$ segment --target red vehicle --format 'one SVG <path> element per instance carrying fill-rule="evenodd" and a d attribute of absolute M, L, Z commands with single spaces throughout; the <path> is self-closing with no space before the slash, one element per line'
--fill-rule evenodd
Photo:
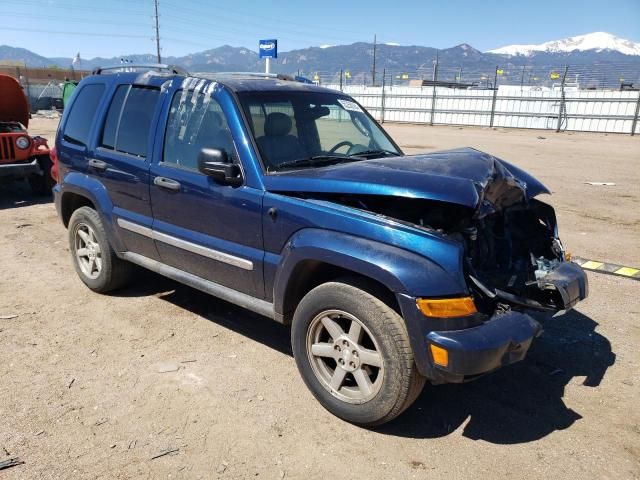
<path fill-rule="evenodd" d="M 50 194 L 54 183 L 51 173 L 52 163 L 50 157 L 50 151 L 46 139 L 38 136 L 30 136 L 27 131 L 29 120 L 29 109 L 27 99 L 18 81 L 12 77 L 0 74 L 0 182 L 26 178 L 35 194 Z"/>

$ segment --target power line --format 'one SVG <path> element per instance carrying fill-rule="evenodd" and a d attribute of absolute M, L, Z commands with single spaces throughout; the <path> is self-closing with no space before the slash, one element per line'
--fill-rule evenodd
<path fill-rule="evenodd" d="M 126 38 L 148 38 L 148 36 L 146 35 L 122 34 L 118 33 L 108 33 L 86 32 L 64 31 L 59 31 L 30 28 L 20 28 L 6 27 L 2 26 L 3 30 L 15 31 L 22 32 L 28 32 L 43 33 L 64 35 L 85 36 L 111 37 Z"/>
<path fill-rule="evenodd" d="M 58 19 L 63 20 L 67 23 L 76 24 L 81 24 L 86 25 L 88 20 L 87 18 L 82 18 L 53 15 L 48 15 L 26 14 L 10 12 L 11 13 L 1 12 L 7 16 L 15 17 L 31 19 L 35 18 L 48 20 L 53 19 Z M 120 26 L 127 25 L 125 26 L 141 27 L 149 26 L 145 23 L 116 21 L 111 21 L 101 20 L 100 24 Z"/>
<path fill-rule="evenodd" d="M 88 11 L 94 13 L 96 12 L 111 13 L 122 15 L 123 13 L 122 9 L 113 9 L 101 7 L 90 7 L 74 4 L 56 2 L 54 5 L 55 9 L 77 10 Z M 51 8 L 52 5 L 46 2 L 40 2 L 33 0 L 22 0 L 14 6 L 30 6 Z M 125 14 L 130 15 L 149 16 L 148 12 L 133 10 L 127 10 Z"/>
<path fill-rule="evenodd" d="M 246 14 L 247 18 L 242 18 L 240 22 L 238 17 L 234 17 L 222 14 L 216 14 L 216 19 L 225 19 L 232 23 L 240 23 L 245 26 L 250 25 L 265 29 L 264 23 L 254 19 L 260 16 L 250 14 Z M 274 19 L 272 21 L 277 22 L 277 31 L 297 35 L 301 38 L 308 38 L 309 32 L 308 25 L 299 25 L 303 28 L 298 29 L 287 27 L 282 27 L 281 23 L 293 23 L 291 22 L 284 22 Z M 186 22 L 204 24 L 215 27 L 217 29 L 223 29 L 225 28 L 202 20 L 194 20 L 190 18 L 180 17 L 172 13 L 168 14 L 164 14 L 163 17 L 178 19 Z M 164 3 L 184 13 L 191 13 L 197 15 L 202 15 L 202 10 L 187 7 L 167 1 Z M 331 40 L 346 41 L 352 41 L 352 39 L 346 37 L 334 35 L 327 35 L 323 33 L 323 37 Z M 247 33 L 247 29 L 242 30 L 234 29 L 243 33 Z M 229 30 L 228 26 L 226 29 Z"/>

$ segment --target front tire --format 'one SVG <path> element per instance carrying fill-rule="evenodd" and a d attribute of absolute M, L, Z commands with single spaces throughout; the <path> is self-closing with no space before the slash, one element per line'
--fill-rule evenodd
<path fill-rule="evenodd" d="M 92 290 L 99 293 L 105 293 L 125 286 L 130 280 L 133 268 L 132 264 L 117 257 L 109 242 L 102 222 L 97 212 L 89 207 L 82 207 L 74 211 L 70 219 L 68 229 L 69 248 L 72 255 L 72 260 L 76 271 L 81 280 Z"/>
<path fill-rule="evenodd" d="M 305 383 L 319 402 L 331 413 L 349 422 L 364 426 L 377 426 L 394 419 L 414 402 L 427 380 L 418 373 L 404 322 L 400 315 L 388 305 L 371 293 L 362 282 L 355 279 L 346 279 L 320 285 L 312 290 L 302 299 L 295 312 L 292 325 L 292 343 L 295 360 Z"/>

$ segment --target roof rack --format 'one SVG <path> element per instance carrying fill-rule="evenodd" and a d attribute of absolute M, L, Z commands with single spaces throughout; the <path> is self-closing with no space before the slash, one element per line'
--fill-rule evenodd
<path fill-rule="evenodd" d="M 294 77 L 284 74 L 269 73 L 259 72 L 212 72 L 211 75 L 228 76 L 243 76 L 247 77 L 268 78 L 293 81 Z"/>
<path fill-rule="evenodd" d="M 124 64 L 105 67 L 96 67 L 91 73 L 95 75 L 99 75 L 107 71 L 121 70 L 129 72 L 136 70 L 150 70 L 167 71 L 174 74 L 186 76 L 190 74 L 184 69 L 175 65 L 159 64 Z"/>
<path fill-rule="evenodd" d="M 218 77 L 227 77 L 231 76 L 246 77 L 250 77 L 272 79 L 287 81 L 292 81 L 296 82 L 314 84 L 311 80 L 301 76 L 295 76 L 284 74 L 257 72 L 194 72 L 189 75 L 209 79 L 214 79 Z"/>

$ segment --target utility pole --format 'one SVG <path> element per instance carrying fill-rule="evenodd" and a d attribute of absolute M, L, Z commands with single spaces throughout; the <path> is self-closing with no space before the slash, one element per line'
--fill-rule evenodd
<path fill-rule="evenodd" d="M 372 77 L 372 86 L 375 86 L 376 72 L 376 58 L 377 42 L 377 38 L 375 34 L 374 35 L 373 52 L 373 56 Z"/>
<path fill-rule="evenodd" d="M 157 63 L 160 64 L 161 62 L 160 46 L 159 23 L 158 4 L 158 0 L 154 0 L 155 14 L 155 28 L 156 34 L 155 36 L 157 52 Z"/>

